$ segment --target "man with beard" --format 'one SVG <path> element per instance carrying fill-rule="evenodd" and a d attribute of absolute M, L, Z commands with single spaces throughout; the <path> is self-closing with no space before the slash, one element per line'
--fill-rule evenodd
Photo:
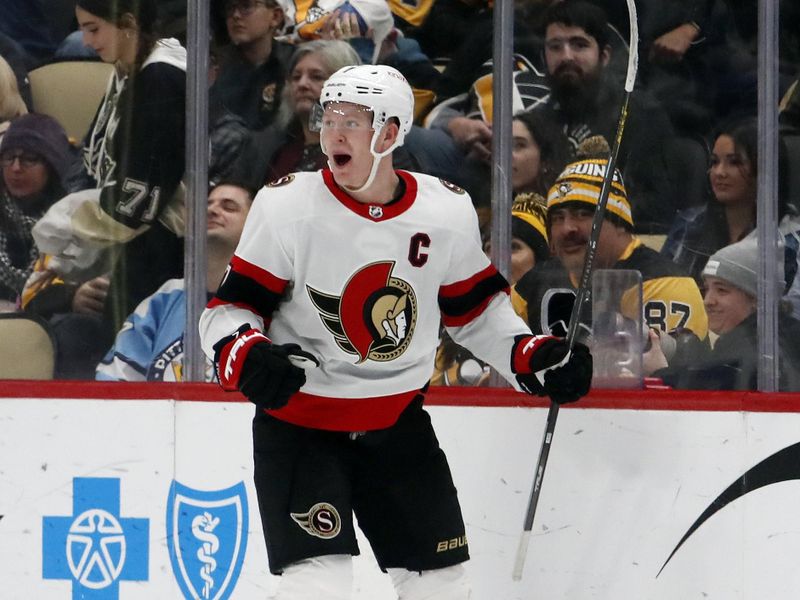
<path fill-rule="evenodd" d="M 615 133 L 624 90 L 622 83 L 615 78 L 609 68 L 612 53 L 606 14 L 601 8 L 585 0 L 567 0 L 550 5 L 543 16 L 544 56 L 550 95 L 533 109 L 544 111 L 546 115 L 561 126 L 575 150 L 586 139 L 599 135 L 611 142 Z M 635 90 L 630 99 L 629 114 L 618 162 L 628 184 L 637 231 L 649 233 L 665 233 L 677 209 L 683 206 L 685 198 L 674 182 L 683 180 L 672 168 L 674 132 L 666 113 L 646 92 Z"/>
<path fill-rule="evenodd" d="M 607 159 L 585 158 L 567 165 L 550 190 L 547 201 L 547 232 L 552 254 L 550 259 L 537 264 L 518 281 L 512 293 L 512 302 L 517 313 L 525 319 L 534 332 L 558 335 L 566 333 L 577 285 L 581 277 L 593 220 L 607 166 Z M 640 239 L 633 234 L 634 222 L 624 183 L 619 171 L 615 171 L 594 260 L 594 269 L 627 269 L 640 271 L 643 280 L 642 301 L 644 321 L 648 327 L 667 333 L 690 331 L 702 340 L 707 337 L 708 323 L 700 292 L 694 279 L 688 276 L 676 265 L 663 258 L 654 250 L 643 245 Z M 581 322 L 591 328 L 590 304 L 584 306 Z M 624 305 L 620 312 L 627 313 Z"/>

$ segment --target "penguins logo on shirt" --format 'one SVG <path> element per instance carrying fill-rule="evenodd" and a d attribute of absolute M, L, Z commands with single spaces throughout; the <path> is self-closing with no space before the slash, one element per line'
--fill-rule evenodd
<path fill-rule="evenodd" d="M 415 292 L 406 281 L 392 276 L 395 261 L 375 262 L 360 269 L 350 277 L 340 295 L 323 292 L 306 286 L 310 299 L 318 311 L 323 324 L 330 331 L 339 347 L 346 353 L 356 355 L 358 364 L 368 360 L 383 362 L 394 360 L 404 353 L 412 340 L 417 318 L 417 302 Z"/>
<path fill-rule="evenodd" d="M 576 293 L 573 289 L 561 288 L 552 288 L 547 290 L 542 299 L 540 315 L 541 319 L 539 326 L 544 334 L 565 337 L 568 333 L 572 310 L 576 297 Z M 584 343 L 591 338 L 592 330 L 590 325 L 582 321 L 578 325 L 578 340 Z"/>

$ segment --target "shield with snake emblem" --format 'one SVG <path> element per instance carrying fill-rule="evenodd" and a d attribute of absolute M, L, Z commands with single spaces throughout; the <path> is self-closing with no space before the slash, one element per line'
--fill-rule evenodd
<path fill-rule="evenodd" d="M 215 491 L 205 491 L 193 489 L 173 480 L 168 497 L 166 519 L 168 548 L 174 574 L 185 598 L 199 600 L 224 600 L 230 596 L 238 580 L 246 550 L 247 539 L 248 511 L 245 484 L 241 482 L 229 488 Z"/>

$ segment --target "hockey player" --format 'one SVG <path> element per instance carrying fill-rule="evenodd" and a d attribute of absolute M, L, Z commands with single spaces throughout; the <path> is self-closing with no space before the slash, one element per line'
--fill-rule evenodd
<path fill-rule="evenodd" d="M 464 190 L 427 175 L 392 170 L 392 155 L 412 125 L 413 91 L 399 72 L 390 67 L 368 65 L 342 68 L 328 79 L 321 94 L 321 144 L 330 168 L 314 173 L 295 173 L 267 185 L 257 195 L 226 277 L 200 319 L 202 348 L 216 362 L 221 386 L 227 390 L 241 390 L 258 408 L 253 424 L 255 484 L 272 573 L 282 574 L 278 598 L 290 600 L 348 599 L 351 592 L 351 555 L 358 554 L 353 513 L 370 543 L 381 569 L 389 573 L 401 599 L 466 600 L 471 595 L 462 564 L 468 557 L 465 529 L 449 468 L 422 404 L 426 383 L 431 375 L 441 319 L 454 339 L 500 371 L 516 388 L 564 402 L 576 401 L 589 390 L 593 360 L 585 346 L 576 346 L 571 354 L 565 341 L 551 336 L 534 336 L 510 306 L 507 283 L 482 252 L 475 211 Z"/>

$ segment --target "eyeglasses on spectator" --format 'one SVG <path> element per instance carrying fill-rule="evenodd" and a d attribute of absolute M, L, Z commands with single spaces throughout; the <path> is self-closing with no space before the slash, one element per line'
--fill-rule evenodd
<path fill-rule="evenodd" d="M 43 159 L 35 154 L 6 152 L 0 155 L 0 167 L 5 168 L 12 167 L 15 161 L 19 162 L 20 167 L 27 169 L 42 163 Z"/>
<path fill-rule="evenodd" d="M 258 6 L 263 6 L 269 8 L 273 8 L 278 5 L 273 1 L 253 0 L 232 0 L 225 3 L 225 13 L 227 17 L 232 17 L 238 10 L 239 16 L 246 17 L 251 15 Z"/>

